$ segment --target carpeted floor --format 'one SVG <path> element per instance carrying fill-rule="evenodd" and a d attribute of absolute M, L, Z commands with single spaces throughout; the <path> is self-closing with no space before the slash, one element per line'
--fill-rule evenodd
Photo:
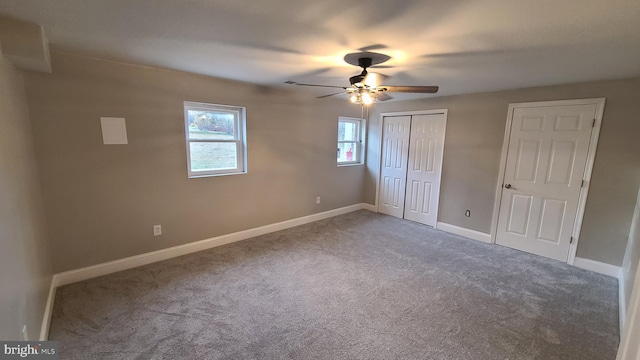
<path fill-rule="evenodd" d="M 58 288 L 49 339 L 60 341 L 62 359 L 465 359 L 608 359 L 615 360 L 618 338 L 617 280 L 550 260 L 495 245 L 489 245 L 434 230 L 423 225 L 363 210 L 194 254 Z"/>

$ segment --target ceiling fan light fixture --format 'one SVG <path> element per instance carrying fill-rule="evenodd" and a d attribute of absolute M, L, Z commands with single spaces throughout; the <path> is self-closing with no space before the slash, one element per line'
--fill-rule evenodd
<path fill-rule="evenodd" d="M 375 73 L 369 73 L 364 77 L 363 82 L 363 84 L 371 88 L 374 88 L 378 86 L 378 75 Z"/>
<path fill-rule="evenodd" d="M 373 104 L 374 100 L 374 96 L 372 96 L 370 92 L 366 91 L 361 94 L 362 104 L 366 105 L 370 105 Z"/>
<path fill-rule="evenodd" d="M 349 99 L 350 103 L 358 104 L 363 106 L 367 106 L 377 102 L 377 95 L 375 91 L 371 89 L 363 88 L 355 89 L 357 88 L 348 89 Z"/>

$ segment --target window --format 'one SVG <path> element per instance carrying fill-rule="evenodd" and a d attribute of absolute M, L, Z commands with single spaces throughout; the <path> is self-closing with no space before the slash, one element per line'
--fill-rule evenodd
<path fill-rule="evenodd" d="M 185 129 L 187 152 L 188 177 L 197 177 L 246 173 L 245 118 L 245 108 L 240 107 L 190 102 L 184 102 Z"/>
<path fill-rule="evenodd" d="M 337 161 L 338 165 L 343 165 L 362 164 L 364 157 L 364 147 L 363 134 L 365 130 L 365 121 L 364 119 L 340 117 L 338 123 Z"/>

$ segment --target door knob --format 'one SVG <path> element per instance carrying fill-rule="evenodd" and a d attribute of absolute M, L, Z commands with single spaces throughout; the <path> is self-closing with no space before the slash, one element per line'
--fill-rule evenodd
<path fill-rule="evenodd" d="M 513 188 L 511 184 L 506 184 L 503 186 L 507 189 L 510 189 L 517 190 L 514 186 Z"/>

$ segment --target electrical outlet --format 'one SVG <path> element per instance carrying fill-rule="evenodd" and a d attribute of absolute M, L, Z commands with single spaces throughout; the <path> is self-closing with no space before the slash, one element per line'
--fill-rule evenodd
<path fill-rule="evenodd" d="M 23 325 L 22 332 L 24 342 L 25 341 L 29 341 L 28 333 L 27 329 L 27 325 Z"/>
<path fill-rule="evenodd" d="M 154 225 L 153 228 L 153 232 L 154 236 L 158 236 L 163 234 L 162 233 L 161 225 Z"/>
<path fill-rule="evenodd" d="M 316 199 L 316 204 L 320 204 L 321 203 L 321 199 L 322 198 L 318 197 Z"/>
<path fill-rule="evenodd" d="M 466 210 L 465 212 L 465 216 L 468 217 L 472 216 L 471 215 L 470 210 Z"/>

